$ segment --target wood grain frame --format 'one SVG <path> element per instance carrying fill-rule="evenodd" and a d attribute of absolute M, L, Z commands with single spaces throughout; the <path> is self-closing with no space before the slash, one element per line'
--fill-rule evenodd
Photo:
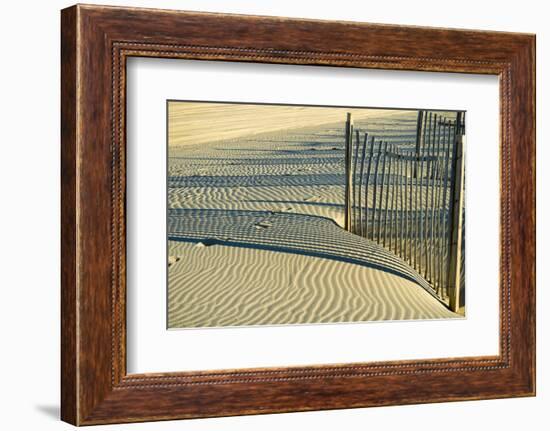
<path fill-rule="evenodd" d="M 535 394 L 535 35 L 264 17 L 79 5 L 62 10 L 61 43 L 62 54 L 61 133 L 62 246 L 61 419 L 79 425 L 328 409 L 526 396 Z M 125 328 L 125 151 L 126 61 L 130 56 L 310 65 L 325 65 L 360 68 L 493 74 L 500 76 L 500 148 L 501 160 L 500 229 L 500 352 L 498 356 L 277 368 L 128 375 L 126 371 Z"/>

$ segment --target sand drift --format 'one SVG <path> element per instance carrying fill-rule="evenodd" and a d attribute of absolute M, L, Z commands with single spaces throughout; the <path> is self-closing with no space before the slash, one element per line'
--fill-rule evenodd
<path fill-rule="evenodd" d="M 388 320 L 437 319 L 457 317 L 434 296 L 425 280 L 399 257 L 374 242 L 343 230 L 344 162 L 343 122 L 256 133 L 255 134 L 169 148 L 168 181 L 168 327 L 176 328 L 354 322 Z M 403 111 L 397 115 L 368 116 L 369 126 L 387 139 L 404 142 L 414 126 L 415 112 Z"/>

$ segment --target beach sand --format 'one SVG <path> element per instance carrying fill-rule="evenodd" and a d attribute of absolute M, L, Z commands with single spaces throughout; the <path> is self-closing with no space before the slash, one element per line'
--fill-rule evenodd
<path fill-rule="evenodd" d="M 168 184 L 168 327 L 173 328 L 351 322 L 414 319 L 438 319 L 459 317 L 447 309 L 434 295 L 424 279 L 399 258 L 379 245 L 343 230 L 343 123 L 346 111 L 326 113 L 301 111 L 299 117 L 291 108 L 264 116 L 255 114 L 253 107 L 238 106 L 238 121 L 223 135 L 225 116 L 234 115 L 226 105 L 222 108 L 201 104 L 187 105 L 192 115 L 186 118 L 185 103 L 170 105 Z M 356 127 L 366 127 L 377 136 L 407 148 L 414 142 L 416 111 L 355 111 Z M 200 129 L 198 111 L 209 121 L 210 128 Z M 189 135 L 177 131 L 186 130 L 186 121 L 193 132 Z M 278 129 L 285 118 L 288 128 Z"/>

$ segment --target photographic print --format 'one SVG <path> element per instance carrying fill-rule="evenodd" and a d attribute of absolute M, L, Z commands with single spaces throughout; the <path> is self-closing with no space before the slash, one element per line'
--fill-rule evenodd
<path fill-rule="evenodd" d="M 167 105 L 168 148 L 167 155 L 167 325 L 169 329 L 271 325 L 316 324 L 427 319 L 449 319 L 465 317 L 465 173 L 466 112 L 413 109 L 288 105 L 168 100 Z"/>
<path fill-rule="evenodd" d="M 61 11 L 61 242 L 61 388 L 60 417 L 73 425 L 91 425 L 534 396 L 536 392 L 536 81 L 536 38 L 534 34 L 216 13 L 78 5 Z"/>

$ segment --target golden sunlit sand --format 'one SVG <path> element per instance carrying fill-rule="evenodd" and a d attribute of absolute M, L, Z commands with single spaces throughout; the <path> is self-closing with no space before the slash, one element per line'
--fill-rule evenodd
<path fill-rule="evenodd" d="M 176 103 L 171 101 L 169 111 L 168 215 L 168 324 L 169 328 L 352 322 L 421 319 L 439 319 L 459 317 L 447 309 L 426 287 L 426 281 L 399 258 L 379 245 L 342 229 L 343 212 L 342 133 L 346 110 L 326 110 L 315 108 Z M 363 124 L 389 140 L 414 141 L 416 111 L 358 110 L 353 114 L 359 128 Z"/>

